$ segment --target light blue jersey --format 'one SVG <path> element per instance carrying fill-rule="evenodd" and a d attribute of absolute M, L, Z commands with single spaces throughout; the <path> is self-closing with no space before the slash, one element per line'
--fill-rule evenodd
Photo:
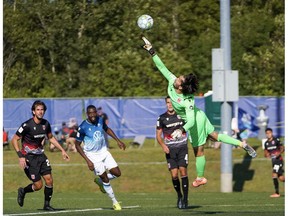
<path fill-rule="evenodd" d="M 103 118 L 97 116 L 96 121 L 94 124 L 89 122 L 88 120 L 84 120 L 80 125 L 77 133 L 76 140 L 80 142 L 84 141 L 84 151 L 87 152 L 100 152 L 107 151 L 107 147 L 105 141 L 104 135 L 105 131 L 108 127 L 107 126 L 103 121 Z"/>

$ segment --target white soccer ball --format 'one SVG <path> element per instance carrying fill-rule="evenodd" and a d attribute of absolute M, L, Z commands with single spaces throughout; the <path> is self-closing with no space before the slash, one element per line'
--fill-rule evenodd
<path fill-rule="evenodd" d="M 142 15 L 138 18 L 137 23 L 137 24 L 139 27 L 140 28 L 144 30 L 148 30 L 148 29 L 152 28 L 153 24 L 153 18 L 149 15 L 143 14 L 145 15 Z"/>

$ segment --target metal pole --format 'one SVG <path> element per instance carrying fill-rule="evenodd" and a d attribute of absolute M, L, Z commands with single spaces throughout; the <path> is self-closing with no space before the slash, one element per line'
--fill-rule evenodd
<path fill-rule="evenodd" d="M 227 70 L 231 70 L 231 53 L 230 30 L 230 0 L 220 0 L 220 20 L 221 46 L 224 50 L 224 80 L 226 84 L 226 77 L 227 79 L 226 72 Z M 221 192 L 232 192 L 232 181 L 233 177 L 232 170 L 232 146 L 224 143 L 221 146 Z M 221 129 L 222 133 L 230 135 L 231 133 L 232 106 L 232 102 L 227 102 L 226 96 L 224 96 L 224 102 L 221 103 Z M 226 86 L 224 86 L 224 92 L 229 91 L 229 89 L 226 89 Z"/>

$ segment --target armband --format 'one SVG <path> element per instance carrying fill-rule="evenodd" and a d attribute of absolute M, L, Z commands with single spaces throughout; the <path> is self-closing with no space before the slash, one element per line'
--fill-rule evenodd
<path fill-rule="evenodd" d="M 17 151 L 17 154 L 19 158 L 23 158 L 24 156 L 21 151 Z"/>

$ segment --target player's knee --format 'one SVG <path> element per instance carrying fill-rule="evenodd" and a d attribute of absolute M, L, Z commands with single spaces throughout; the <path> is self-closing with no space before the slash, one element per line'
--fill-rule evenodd
<path fill-rule="evenodd" d="M 40 190 L 43 186 L 43 184 L 41 180 L 40 181 L 34 182 L 33 185 L 33 190 L 36 191 Z"/>
<path fill-rule="evenodd" d="M 285 177 L 283 176 L 279 176 L 279 180 L 282 182 L 285 182 Z"/>
<path fill-rule="evenodd" d="M 121 176 L 121 171 L 119 170 L 114 174 L 113 175 L 117 177 L 117 178 Z"/>
<path fill-rule="evenodd" d="M 172 180 L 178 180 L 178 175 L 174 175 L 176 176 L 172 175 Z"/>

